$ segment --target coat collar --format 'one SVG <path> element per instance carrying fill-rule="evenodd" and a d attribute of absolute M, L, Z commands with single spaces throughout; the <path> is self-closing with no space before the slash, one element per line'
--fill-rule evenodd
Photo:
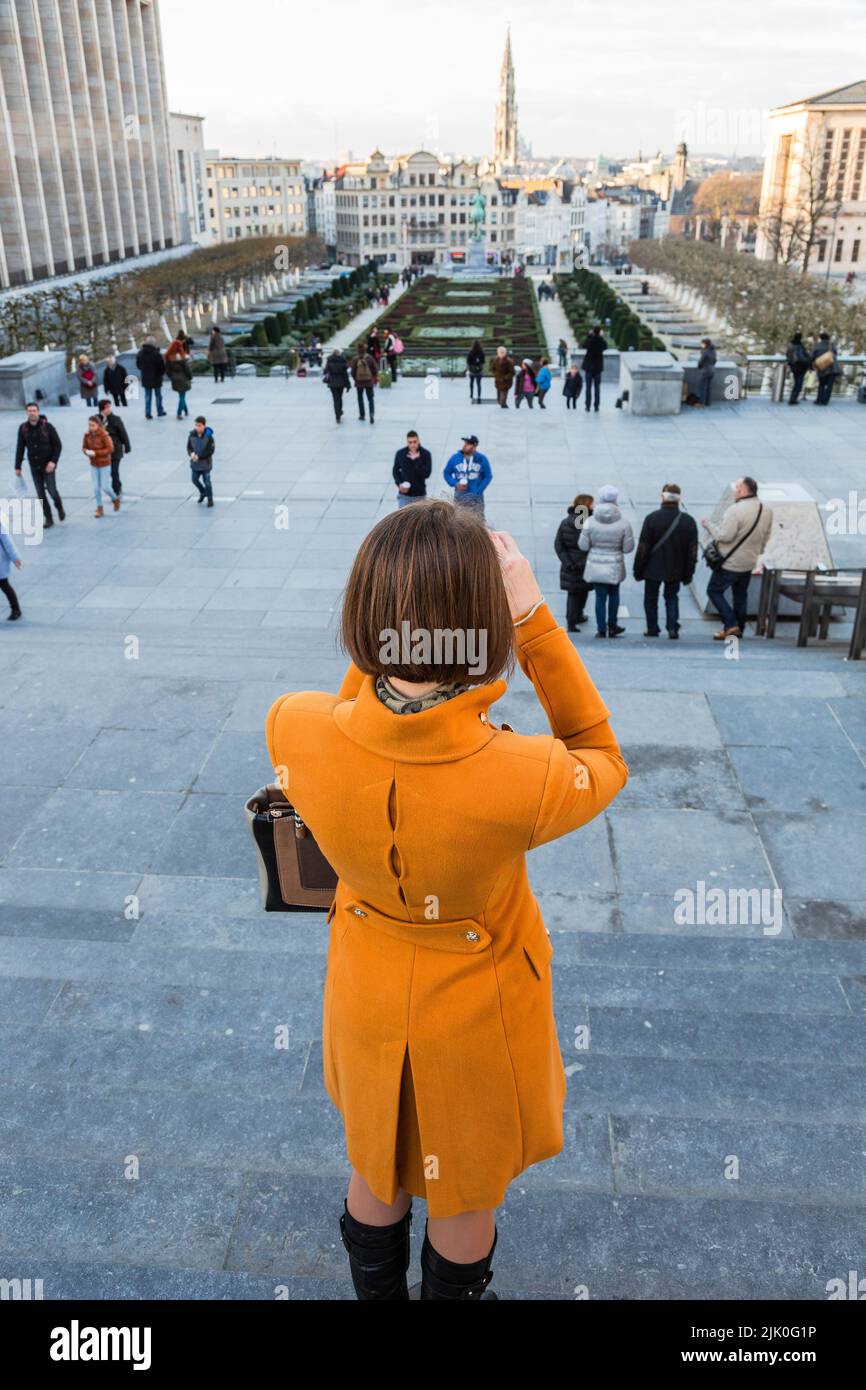
<path fill-rule="evenodd" d="M 356 699 L 341 702 L 334 710 L 334 719 L 340 729 L 354 742 L 381 756 L 403 762 L 432 763 L 453 761 L 476 753 L 494 737 L 497 729 L 489 722 L 488 708 L 505 693 L 508 684 L 500 679 L 471 689 L 427 710 L 412 714 L 397 715 L 386 707 L 376 696 L 373 676 L 364 678 Z"/>

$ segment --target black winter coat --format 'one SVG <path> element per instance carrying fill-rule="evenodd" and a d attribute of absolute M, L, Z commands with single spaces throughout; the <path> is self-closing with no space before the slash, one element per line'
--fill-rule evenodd
<path fill-rule="evenodd" d="M 426 496 L 426 479 L 430 477 L 432 466 L 431 452 L 421 445 L 419 457 L 413 460 L 409 458 L 408 448 L 402 448 L 396 452 L 392 473 L 396 485 L 407 481 L 410 485 L 407 496 Z"/>
<path fill-rule="evenodd" d="M 561 562 L 560 577 L 560 588 L 569 592 L 577 592 L 584 583 L 583 575 L 589 552 L 580 550 L 578 545 L 581 527 L 575 524 L 573 507 L 568 507 L 568 513 L 559 526 L 554 543 L 555 551 Z"/>
<path fill-rule="evenodd" d="M 466 360 L 469 371 L 474 374 L 481 374 L 485 363 L 485 355 L 482 349 L 473 347 L 467 355 Z"/>
<path fill-rule="evenodd" d="M 585 371 L 594 372 L 603 370 L 604 360 L 604 353 L 607 348 L 607 343 L 602 334 L 589 333 L 585 339 L 583 345 L 584 354 L 583 367 Z"/>
<path fill-rule="evenodd" d="M 164 359 L 155 344 L 144 344 L 136 356 L 136 364 L 140 373 L 142 386 L 147 389 L 161 388 L 166 371 Z"/>
<path fill-rule="evenodd" d="M 103 375 L 103 389 L 111 394 L 120 394 L 124 392 L 127 378 L 127 372 L 125 367 L 118 362 L 113 369 L 106 365 Z"/>
<path fill-rule="evenodd" d="M 327 359 L 324 372 L 325 383 L 331 390 L 349 390 L 351 385 L 349 374 L 348 362 L 342 354 L 332 353 Z"/>
<path fill-rule="evenodd" d="M 15 469 L 20 470 L 25 452 L 31 464 L 43 465 L 49 462 L 58 462 L 62 449 L 62 445 L 57 431 L 44 415 L 40 415 L 35 426 L 31 426 L 29 420 L 24 422 L 19 428 L 16 446 Z"/>
<path fill-rule="evenodd" d="M 125 425 L 119 416 L 112 414 L 102 419 L 103 426 L 111 438 L 113 447 L 113 459 L 119 461 L 124 455 L 131 452 L 131 445 Z"/>
<path fill-rule="evenodd" d="M 659 581 L 689 583 L 694 575 L 698 552 L 698 531 L 694 518 L 680 509 L 678 503 L 662 503 L 661 507 L 648 515 L 643 523 L 634 561 L 634 578 L 639 581 L 646 579 Z M 650 551 L 670 527 L 678 511 L 680 518 L 676 528 L 650 557 Z"/>

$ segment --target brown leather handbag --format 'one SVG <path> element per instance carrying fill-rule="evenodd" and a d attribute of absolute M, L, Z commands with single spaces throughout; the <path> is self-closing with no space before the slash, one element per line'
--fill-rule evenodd
<path fill-rule="evenodd" d="M 264 911 L 327 911 L 333 901 L 337 884 L 337 876 L 320 849 L 314 837 L 279 787 L 271 783 L 255 793 L 245 804 L 247 821 L 257 852 L 261 901 Z"/>

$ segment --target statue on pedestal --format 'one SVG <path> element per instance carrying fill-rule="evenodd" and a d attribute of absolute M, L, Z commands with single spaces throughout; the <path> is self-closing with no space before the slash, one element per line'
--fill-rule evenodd
<path fill-rule="evenodd" d="M 469 221 L 472 228 L 470 239 L 475 242 L 481 242 L 483 238 L 483 226 L 486 216 L 486 197 L 478 190 L 473 197 L 469 214 Z"/>

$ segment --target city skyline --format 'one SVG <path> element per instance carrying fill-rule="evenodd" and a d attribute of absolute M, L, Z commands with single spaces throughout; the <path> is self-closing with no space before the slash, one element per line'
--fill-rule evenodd
<path fill-rule="evenodd" d="M 484 0 L 469 10 L 444 0 L 431 23 L 429 9 L 403 7 L 398 25 L 371 33 L 367 18 L 346 0 L 334 0 L 327 13 L 333 24 L 325 34 L 316 12 L 286 9 L 278 0 L 250 0 L 245 11 L 249 24 L 237 26 L 237 9 L 226 0 L 186 0 L 161 7 L 171 108 L 205 115 L 208 145 L 236 154 L 288 156 L 334 163 L 348 154 L 365 159 L 377 146 L 391 154 L 422 148 L 481 157 L 493 154 L 493 130 L 505 33 L 510 21 L 521 135 L 537 155 L 630 157 L 638 151 L 671 153 L 683 137 L 694 152 L 762 156 L 766 141 L 766 112 L 772 107 L 860 79 L 856 53 L 866 50 L 866 15 L 854 0 L 839 0 L 831 33 L 810 0 L 770 0 L 757 12 L 749 0 L 731 0 L 723 25 L 708 4 L 690 8 L 690 25 L 682 27 L 680 7 L 663 0 L 650 10 L 631 0 L 618 7 L 616 27 L 592 0 L 538 1 L 529 20 Z M 713 28 L 712 45 L 695 44 L 702 11 Z M 237 74 L 254 74 L 254 91 L 264 94 L 258 106 L 250 100 L 250 80 Z"/>

